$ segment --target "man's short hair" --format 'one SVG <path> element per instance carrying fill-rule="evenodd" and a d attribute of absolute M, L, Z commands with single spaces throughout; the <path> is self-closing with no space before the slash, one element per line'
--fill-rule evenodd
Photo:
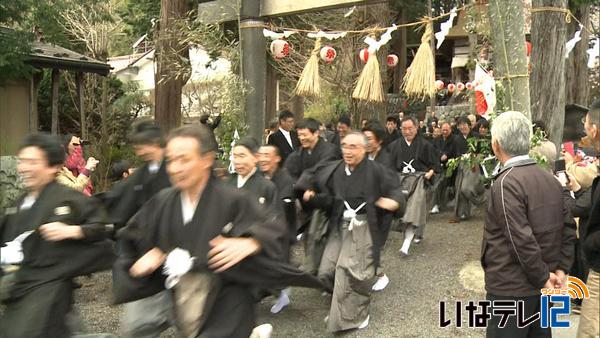
<path fill-rule="evenodd" d="M 122 160 L 112 164 L 110 170 L 110 179 L 113 181 L 118 181 L 122 179 L 124 173 L 128 172 L 131 167 L 131 165 L 129 161 L 125 160 Z"/>
<path fill-rule="evenodd" d="M 398 124 L 398 118 L 396 116 L 392 115 L 388 115 L 386 119 L 386 122 L 392 122 L 396 124 Z"/>
<path fill-rule="evenodd" d="M 314 133 L 319 130 L 320 124 L 318 121 L 312 118 L 306 118 L 296 124 L 296 130 L 303 129 L 308 129 L 313 133 Z"/>
<path fill-rule="evenodd" d="M 383 141 L 385 137 L 385 133 L 386 133 L 384 129 L 379 123 L 375 122 L 369 122 L 362 130 L 363 132 L 368 131 L 374 134 L 377 140 L 379 141 Z"/>
<path fill-rule="evenodd" d="M 19 148 L 19 151 L 28 147 L 35 147 L 43 151 L 47 160 L 48 166 L 56 166 L 64 164 L 66 156 L 65 150 L 59 137 L 45 133 L 40 133 L 38 134 L 28 134 L 23 140 Z"/>
<path fill-rule="evenodd" d="M 415 127 L 419 127 L 419 123 L 415 117 L 411 116 L 404 116 L 401 123 L 403 123 L 407 121 L 412 121 L 412 122 Z"/>
<path fill-rule="evenodd" d="M 136 122 L 132 125 L 132 129 L 129 136 L 130 141 L 135 145 L 156 145 L 164 146 L 164 139 L 162 133 L 160 129 L 153 121 L 147 120 L 144 120 Z"/>
<path fill-rule="evenodd" d="M 289 118 L 294 118 L 294 114 L 290 111 L 288 110 L 284 110 L 279 113 L 278 118 L 279 121 L 285 120 Z"/>
<path fill-rule="evenodd" d="M 281 154 L 279 148 L 277 146 L 270 144 L 264 144 L 258 149 L 263 148 L 267 148 L 272 149 L 275 155 L 281 157 Z"/>
<path fill-rule="evenodd" d="M 343 140 L 350 136 L 355 135 L 360 137 L 363 141 L 363 144 L 366 148 L 368 145 L 368 140 L 366 136 L 361 132 L 355 131 L 350 131 L 342 138 L 341 142 L 343 143 Z"/>
<path fill-rule="evenodd" d="M 259 147 L 258 143 L 254 138 L 247 136 L 240 139 L 240 140 L 236 142 L 235 146 L 240 146 L 244 147 L 250 151 L 253 154 L 257 152 Z"/>
<path fill-rule="evenodd" d="M 463 116 L 459 118 L 457 122 L 457 125 L 463 124 L 467 124 L 470 128 L 471 124 L 471 120 L 466 116 Z"/>
<path fill-rule="evenodd" d="M 492 124 L 491 131 L 492 141 L 496 141 L 502 150 L 509 155 L 514 157 L 515 156 L 528 155 L 530 148 L 530 144 L 532 132 L 532 126 L 530 120 L 521 113 L 514 111 L 507 111 L 495 118 Z"/>
<path fill-rule="evenodd" d="M 341 116 L 340 117 L 338 120 L 338 123 L 344 124 L 348 126 L 349 128 L 351 125 L 351 121 L 349 117 L 345 115 Z"/>
<path fill-rule="evenodd" d="M 198 142 L 200 150 L 200 154 L 203 155 L 209 152 L 213 152 L 217 150 L 217 143 L 212 132 L 209 128 L 204 125 L 200 124 L 190 124 L 175 129 L 168 135 L 167 142 L 168 142 L 175 138 L 180 137 L 185 137 L 194 138 Z"/>

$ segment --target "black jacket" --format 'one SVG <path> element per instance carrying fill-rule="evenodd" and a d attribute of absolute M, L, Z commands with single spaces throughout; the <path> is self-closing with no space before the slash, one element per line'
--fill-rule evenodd
<path fill-rule="evenodd" d="M 278 130 L 268 137 L 268 144 L 276 146 L 279 149 L 280 155 L 282 158 L 282 164 L 292 152 L 300 146 L 300 143 L 298 139 L 296 131 L 290 131 L 290 136 L 292 143 L 292 147 L 290 145 L 281 131 L 282 130 Z"/>
<path fill-rule="evenodd" d="M 591 202 L 592 207 L 589 215 L 589 219 L 582 237 L 583 249 L 586 258 L 589 264 L 590 268 L 597 272 L 600 272 L 600 177 L 596 177 L 593 182 L 591 195 L 592 197 Z"/>
<path fill-rule="evenodd" d="M 310 154 L 307 149 L 300 147 L 295 150 L 284 163 L 284 167 L 288 170 L 289 174 L 295 179 L 299 178 L 305 170 L 313 168 L 319 164 L 329 161 L 339 159 L 340 155 L 338 148 L 331 143 L 323 140 L 320 138 Z"/>
<path fill-rule="evenodd" d="M 538 166 L 534 160 L 528 159 L 507 165 L 495 178 L 490 189 L 482 246 L 481 261 L 485 274 L 486 291 L 492 295 L 521 297 L 539 295 L 540 290 L 548 279 L 550 272 L 560 269 L 568 273 L 574 257 L 575 231 L 575 224 L 563 200 L 562 187 L 552 175 Z"/>

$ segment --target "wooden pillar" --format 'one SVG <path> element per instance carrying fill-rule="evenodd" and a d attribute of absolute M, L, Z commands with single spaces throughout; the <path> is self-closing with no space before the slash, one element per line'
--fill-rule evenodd
<path fill-rule="evenodd" d="M 30 82 L 30 107 L 29 130 L 30 133 L 37 133 L 39 130 L 39 122 L 38 103 L 38 99 L 39 85 L 41 81 L 43 76 L 43 71 L 34 71 L 32 78 Z"/>
<path fill-rule="evenodd" d="M 58 135 L 59 121 L 58 101 L 59 99 L 59 85 L 60 75 L 58 69 L 53 69 L 51 77 L 51 89 L 52 87 L 51 102 L 52 109 L 51 118 L 51 134 Z"/>
<path fill-rule="evenodd" d="M 84 99 L 83 88 L 84 76 L 83 72 L 79 72 L 76 74 L 77 98 L 77 108 L 80 114 L 80 120 L 81 138 L 84 140 L 88 140 L 87 130 L 86 123 L 86 114 L 84 108 Z"/>
<path fill-rule="evenodd" d="M 267 83 L 267 57 L 265 47 L 266 41 L 262 32 L 264 22 L 259 19 L 260 15 L 260 0 L 245 0 L 241 1 L 240 14 L 240 34 L 242 78 L 248 82 L 250 87 L 251 93 L 247 95 L 245 100 L 246 122 L 248 126 L 248 134 L 258 140 L 262 139 L 265 123 L 265 118 L 266 102 L 265 95 Z"/>
<path fill-rule="evenodd" d="M 296 120 L 300 120 L 304 119 L 304 97 L 300 96 L 294 96 L 292 99 L 292 112 L 294 113 L 295 117 Z"/>
<path fill-rule="evenodd" d="M 267 80 L 266 84 L 267 88 L 266 93 L 266 103 L 265 126 L 263 127 L 268 127 L 268 125 L 273 119 L 277 115 L 278 95 L 278 87 L 277 72 L 275 68 L 271 65 L 267 63 Z"/>
<path fill-rule="evenodd" d="M 394 70 L 393 85 L 393 93 L 400 93 L 402 81 L 406 71 L 407 65 L 407 27 L 402 27 L 398 29 L 398 33 L 391 36 L 397 36 L 394 40 L 394 51 L 398 53 L 399 62 L 397 66 Z M 406 22 L 406 10 L 400 8 L 400 20 L 399 24 L 402 24 Z"/>

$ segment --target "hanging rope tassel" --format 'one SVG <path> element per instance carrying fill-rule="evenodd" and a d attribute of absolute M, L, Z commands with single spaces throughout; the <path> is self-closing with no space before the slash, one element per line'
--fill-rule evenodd
<path fill-rule="evenodd" d="M 432 97 L 436 94 L 435 79 L 435 62 L 432 50 L 430 45 L 430 41 L 433 36 L 433 28 L 432 21 L 428 21 L 426 28 L 421 40 L 421 44 L 409 68 L 404 77 L 402 88 L 409 97 L 421 97 L 425 98 L 427 96 Z"/>
<path fill-rule="evenodd" d="M 320 96 L 321 93 L 320 88 L 319 63 L 319 55 L 321 47 L 321 38 L 317 37 L 315 42 L 315 46 L 311 53 L 311 55 L 305 67 L 302 72 L 296 87 L 295 90 L 295 94 L 299 96 Z"/>
<path fill-rule="evenodd" d="M 378 59 L 376 53 L 369 51 L 368 60 L 359 77 L 355 88 L 353 92 L 352 97 L 356 99 L 369 101 L 380 102 L 384 101 L 383 89 Z"/>

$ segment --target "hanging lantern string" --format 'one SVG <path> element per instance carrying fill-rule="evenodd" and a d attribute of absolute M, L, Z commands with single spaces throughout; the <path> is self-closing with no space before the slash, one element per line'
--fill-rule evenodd
<path fill-rule="evenodd" d="M 569 9 L 556 7 L 538 7 L 529 9 L 531 13 L 548 12 L 558 12 L 565 13 L 565 22 L 571 23 L 573 19 L 582 26 L 589 33 L 593 35 L 592 30 L 581 23 L 581 21 L 575 17 Z M 253 25 L 252 28 L 259 27 L 263 27 L 275 31 L 292 31 L 300 33 L 317 33 L 319 30 L 302 29 L 279 26 L 270 23 L 266 23 L 262 25 L 258 24 Z M 449 12 L 435 17 L 422 19 L 414 22 L 395 25 L 399 28 L 403 28 L 423 25 L 449 16 L 453 13 Z M 386 31 L 388 27 L 374 27 L 358 30 L 349 30 L 345 31 L 341 30 L 333 30 L 329 32 L 343 32 L 353 34 L 367 34 L 375 32 Z M 468 4 L 456 9 L 456 13 L 460 12 L 475 6 L 482 6 L 477 4 Z M 490 6 L 487 3 L 485 6 Z"/>

